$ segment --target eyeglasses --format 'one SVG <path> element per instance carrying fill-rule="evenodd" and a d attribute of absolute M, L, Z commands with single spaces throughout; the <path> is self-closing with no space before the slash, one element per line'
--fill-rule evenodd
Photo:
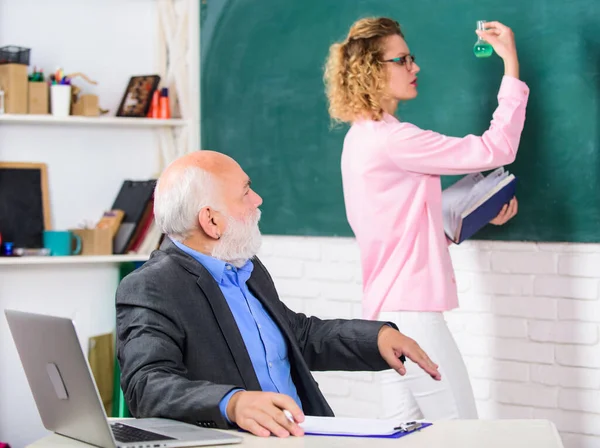
<path fill-rule="evenodd" d="M 384 62 L 389 62 L 394 63 L 401 66 L 406 66 L 407 69 L 410 70 L 412 69 L 412 66 L 415 61 L 415 56 L 412 54 L 394 58 L 387 60 L 381 61 Z"/>

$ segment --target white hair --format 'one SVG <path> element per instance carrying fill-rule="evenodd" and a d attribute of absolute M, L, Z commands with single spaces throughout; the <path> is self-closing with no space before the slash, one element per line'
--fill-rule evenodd
<path fill-rule="evenodd" d="M 220 260 L 228 262 L 239 268 L 243 266 L 246 262 L 257 254 L 261 246 L 261 235 L 258 224 L 261 216 L 261 211 L 257 208 L 255 211 L 242 219 L 237 220 L 230 216 L 227 216 L 227 228 L 212 250 L 211 256 Z"/>
<path fill-rule="evenodd" d="M 210 207 L 217 210 L 220 204 L 217 195 L 216 182 L 212 174 L 196 166 L 189 166 L 175 179 L 171 178 L 166 181 L 168 185 L 161 185 L 161 180 L 157 182 L 154 195 L 154 215 L 156 223 L 163 233 L 167 234 L 170 238 L 180 242 L 186 239 L 192 231 L 198 227 L 198 213 L 205 207 Z"/>

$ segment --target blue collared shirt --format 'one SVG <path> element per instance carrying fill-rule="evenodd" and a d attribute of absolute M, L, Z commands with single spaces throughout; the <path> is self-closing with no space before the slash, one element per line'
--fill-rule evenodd
<path fill-rule="evenodd" d="M 253 270 L 254 266 L 250 260 L 243 266 L 239 268 L 218 259 L 205 255 L 190 248 L 177 241 L 173 241 L 176 246 L 191 256 L 206 268 L 218 284 L 233 315 L 248 352 L 258 380 L 263 391 L 282 393 L 292 397 L 298 405 L 302 407 L 296 388 L 292 380 L 288 356 L 287 345 L 280 330 L 262 305 L 249 290 L 246 284 Z M 242 389 L 235 389 L 227 394 L 221 401 L 219 405 L 222 414 L 229 421 L 226 412 L 227 406 L 232 395 Z"/>

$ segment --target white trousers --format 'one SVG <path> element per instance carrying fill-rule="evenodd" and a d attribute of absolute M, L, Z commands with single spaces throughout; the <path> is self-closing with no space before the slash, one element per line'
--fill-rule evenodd
<path fill-rule="evenodd" d="M 376 380 L 380 385 L 382 407 L 378 418 L 390 418 L 400 421 L 423 419 L 430 421 L 449 419 L 478 419 L 473 392 L 464 362 L 453 337 L 441 312 L 419 312 L 404 311 L 400 312 L 381 312 L 377 320 L 394 322 L 402 333 L 414 339 L 438 366 L 442 377 L 441 381 L 436 381 L 414 363 L 407 359 L 406 365 L 407 374 L 403 376 L 392 370 L 376 373 Z"/>

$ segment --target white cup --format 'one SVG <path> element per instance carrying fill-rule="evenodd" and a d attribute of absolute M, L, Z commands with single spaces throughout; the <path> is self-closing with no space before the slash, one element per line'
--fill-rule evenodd
<path fill-rule="evenodd" d="M 70 115 L 71 97 L 71 85 L 63 85 L 57 84 L 50 86 L 51 90 L 51 111 L 53 116 L 58 117 L 65 117 Z"/>

